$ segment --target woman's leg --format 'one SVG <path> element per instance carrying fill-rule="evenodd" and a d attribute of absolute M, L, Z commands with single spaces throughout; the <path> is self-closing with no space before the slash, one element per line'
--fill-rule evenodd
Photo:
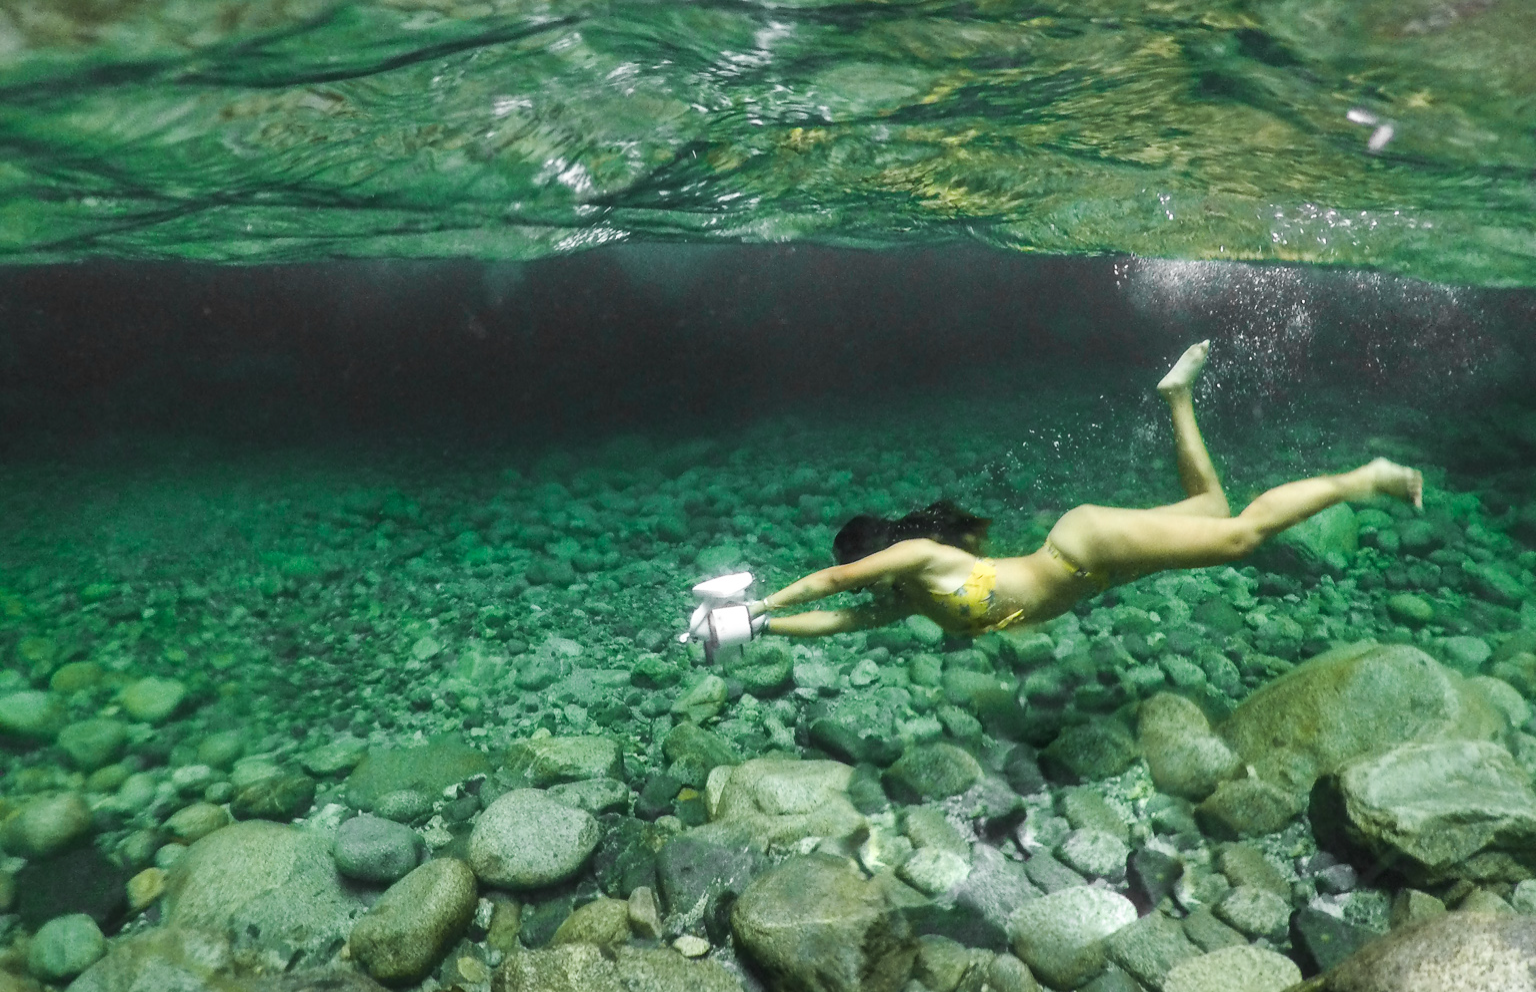
<path fill-rule="evenodd" d="M 1222 518 L 1190 516 L 1158 510 L 1137 510 L 1081 505 L 1061 517 L 1048 538 L 1064 554 L 1089 571 L 1134 576 L 1171 568 L 1208 566 L 1230 562 L 1250 554 L 1269 537 L 1337 503 L 1384 495 L 1422 506 L 1422 474 L 1381 458 L 1353 471 L 1287 483 L 1261 494 L 1236 517 Z"/>
<path fill-rule="evenodd" d="M 1186 350 L 1156 388 L 1169 404 L 1175 436 L 1175 444 L 1180 481 L 1189 499 L 1157 509 L 1162 512 L 1196 516 L 1230 517 L 1230 509 L 1215 468 L 1196 423 L 1192 399 L 1192 388 L 1207 359 L 1209 340 L 1197 343 Z"/>

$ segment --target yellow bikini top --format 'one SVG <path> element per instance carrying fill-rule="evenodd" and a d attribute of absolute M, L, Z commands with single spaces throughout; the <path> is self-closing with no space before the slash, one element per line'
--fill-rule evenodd
<path fill-rule="evenodd" d="M 995 624 L 986 624 L 984 620 L 995 604 L 996 568 L 993 559 L 983 558 L 977 561 L 964 583 L 958 588 L 949 592 L 932 593 L 932 598 L 960 624 L 971 626 L 973 635 L 1002 629 L 1022 617 L 1024 610 L 1018 610 Z"/>

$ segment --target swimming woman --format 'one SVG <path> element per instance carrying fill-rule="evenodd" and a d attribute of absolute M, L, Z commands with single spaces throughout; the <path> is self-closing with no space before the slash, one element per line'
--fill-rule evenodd
<path fill-rule="evenodd" d="M 978 556 L 989 522 L 942 501 L 894 522 L 860 515 L 843 527 L 833 543 L 837 565 L 811 574 L 748 606 L 754 619 L 845 591 L 879 587 L 891 591 L 865 606 L 768 616 L 766 631 L 778 635 L 812 637 L 878 627 L 919 612 L 954 634 L 976 635 L 1017 623 L 1044 621 L 1070 610 L 1079 600 L 1117 584 L 1165 569 L 1213 566 L 1243 558 L 1272 536 L 1341 501 L 1386 495 L 1422 508 L 1422 474 L 1380 458 L 1350 472 L 1295 481 L 1269 489 L 1234 517 L 1195 421 L 1191 389 L 1206 360 L 1209 340 L 1189 347 L 1156 388 L 1171 407 L 1180 479 L 1188 498 L 1149 510 L 1086 505 L 1077 506 L 1058 519 L 1039 550 L 1027 556 L 992 559 Z"/>

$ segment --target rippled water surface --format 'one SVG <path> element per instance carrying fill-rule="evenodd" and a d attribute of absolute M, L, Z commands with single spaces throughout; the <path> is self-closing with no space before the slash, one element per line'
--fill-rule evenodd
<path fill-rule="evenodd" d="M 1439 280 L 1528 285 L 1536 281 L 1532 167 L 1536 165 L 1536 5 L 1505 0 L 1073 0 L 956 2 L 404 0 L 328 4 L 319 0 L 6 0 L 0 3 L 0 252 L 19 262 L 101 255 L 249 260 L 395 255 L 531 259 L 619 239 L 810 240 L 867 246 L 975 239 L 1027 250 L 1282 260 L 1373 266 Z"/>

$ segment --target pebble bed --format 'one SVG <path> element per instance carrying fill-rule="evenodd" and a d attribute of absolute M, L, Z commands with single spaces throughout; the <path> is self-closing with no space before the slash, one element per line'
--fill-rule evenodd
<path fill-rule="evenodd" d="M 961 640 L 925 620 L 808 643 L 768 637 L 719 667 L 677 639 L 693 581 L 746 566 L 767 591 L 826 563 L 834 530 L 854 512 L 898 514 L 944 496 L 994 518 L 993 553 L 1033 551 L 1057 514 L 1080 501 L 1144 506 L 1178 497 L 1158 402 L 1065 392 L 1024 397 L 982 429 L 960 401 L 935 400 L 902 423 L 773 419 L 716 438 L 626 438 L 538 456 L 385 452 L 328 459 L 312 451 L 185 459 L 163 450 L 129 468 L 23 465 L 5 468 L 8 521 L 0 583 L 0 768 L 0 967 L 22 988 L 124 989 L 154 961 L 192 988 L 261 987 L 262 976 L 328 973 L 345 988 L 622 988 L 1035 989 L 1280 992 L 1392 927 L 1459 907 L 1536 914 L 1529 865 L 1471 871 L 1471 855 L 1411 872 L 1349 854 L 1323 831 L 1317 790 L 1276 788 L 1283 775 L 1244 761 L 1233 715 L 1248 698 L 1318 655 L 1370 640 L 1469 694 L 1458 732 L 1518 791 L 1536 769 L 1535 512 L 1446 477 L 1413 439 L 1424 421 L 1412 411 L 1312 403 L 1304 419 L 1248 425 L 1225 478 L 1235 506 L 1271 484 L 1388 455 L 1426 468 L 1425 512 L 1387 503 L 1338 510 L 1234 567 L 1164 573 L 1121 586 L 1042 626 Z M 805 965 L 783 950 L 814 924 L 863 957 Z M 1224 430 L 1208 431 L 1220 465 Z"/>

